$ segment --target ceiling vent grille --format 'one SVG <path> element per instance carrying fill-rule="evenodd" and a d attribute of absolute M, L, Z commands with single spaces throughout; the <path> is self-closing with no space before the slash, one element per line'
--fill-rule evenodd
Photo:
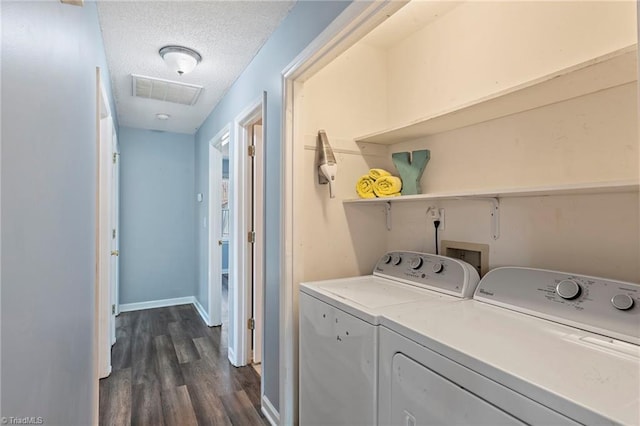
<path fill-rule="evenodd" d="M 187 105 L 194 105 L 197 101 L 203 87 L 201 86 L 160 79 L 132 74 L 132 78 L 133 96 L 141 98 L 154 99 L 162 101 Z"/>

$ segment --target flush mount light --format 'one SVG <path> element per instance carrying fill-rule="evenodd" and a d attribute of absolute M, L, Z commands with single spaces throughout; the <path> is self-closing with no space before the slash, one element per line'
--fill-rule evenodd
<path fill-rule="evenodd" d="M 202 59 L 201 55 L 193 49 L 181 46 L 164 46 L 159 51 L 160 55 L 169 67 L 180 75 L 186 74 L 192 71 Z"/>
<path fill-rule="evenodd" d="M 170 115 L 165 113 L 158 113 L 157 115 L 156 113 L 156 118 L 160 120 L 168 120 L 170 117 Z"/>

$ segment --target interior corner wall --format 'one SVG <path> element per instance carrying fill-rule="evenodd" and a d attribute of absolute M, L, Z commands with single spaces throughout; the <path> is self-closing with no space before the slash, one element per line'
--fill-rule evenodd
<path fill-rule="evenodd" d="M 110 96 L 109 78 L 95 3 L 88 2 L 81 8 L 50 1 L 35 2 L 3 1 L 1 5 L 2 34 L 1 117 L 1 271 L 2 275 L 1 324 L 1 365 L 2 389 L 0 417 L 41 416 L 45 424 L 87 425 L 93 423 L 93 408 L 97 378 L 94 372 L 96 179 L 96 67 L 100 67 L 107 91 Z"/>
<path fill-rule="evenodd" d="M 120 288 L 119 295 L 121 304 L 145 302 L 191 296 L 196 296 L 195 223 L 195 209 L 196 199 L 194 189 L 195 171 L 195 151 L 194 136 L 190 135 L 122 127 L 119 134 L 120 152 Z"/>
<path fill-rule="evenodd" d="M 282 127 L 282 72 L 291 61 L 344 10 L 351 1 L 299 1 L 293 8 L 203 124 L 196 134 L 196 192 L 205 194 L 205 200 L 197 208 L 197 220 L 200 225 L 208 213 L 208 144 L 215 134 L 234 119 L 241 111 L 266 91 L 267 97 L 265 124 L 265 278 L 265 331 L 262 375 L 265 395 L 275 409 L 279 410 L 279 370 L 280 286 L 281 282 L 280 269 L 281 261 L 280 252 L 281 185 Z M 207 242 L 207 229 L 198 225 L 197 241 L 199 298 L 206 293 L 208 247 Z M 233 334 L 229 329 L 229 337 Z"/>
<path fill-rule="evenodd" d="M 377 261 L 386 249 L 386 233 L 370 231 L 384 220 L 383 208 L 376 209 L 344 208 L 342 201 L 356 197 L 355 182 L 371 168 L 388 168 L 392 167 L 386 147 L 369 145 L 370 151 L 355 143 L 355 138 L 385 125 L 387 121 L 387 51 L 364 43 L 357 43 L 315 74 L 304 83 L 303 96 L 304 160 L 304 172 L 302 176 L 304 215 L 300 248 L 304 249 L 302 276 L 304 281 L 308 281 L 369 274 Z M 319 185 L 315 163 L 317 134 L 320 129 L 324 129 L 336 156 L 338 168 L 335 184 L 335 198 L 330 198 L 328 185 Z"/>

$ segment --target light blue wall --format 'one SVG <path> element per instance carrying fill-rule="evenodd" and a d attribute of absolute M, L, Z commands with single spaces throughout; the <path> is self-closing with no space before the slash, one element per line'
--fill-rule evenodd
<path fill-rule="evenodd" d="M 280 185 L 282 140 L 281 135 L 282 86 L 281 73 L 286 66 L 348 5 L 349 1 L 299 1 L 217 106 L 196 134 L 196 191 L 208 195 L 208 142 L 219 131 L 265 91 L 267 92 L 267 112 L 264 123 L 266 132 L 265 149 L 266 162 L 265 181 L 266 226 L 265 291 L 266 314 L 263 362 L 263 377 L 266 395 L 277 410 L 279 406 L 279 288 L 281 280 L 280 273 Z M 206 303 L 207 281 L 207 260 L 208 254 L 206 230 L 199 226 L 197 235 L 198 247 L 198 297 L 201 303 Z M 198 222 L 207 215 L 208 199 L 197 207 Z"/>
<path fill-rule="evenodd" d="M 194 135 L 189 135 L 121 127 L 119 135 L 121 167 L 120 240 L 120 303 L 124 304 L 191 296 L 196 295 L 195 223 L 194 163 Z"/>
<path fill-rule="evenodd" d="M 45 423 L 52 425 L 87 425 L 92 423 L 93 388 L 96 382 L 93 369 L 96 184 L 96 66 L 100 66 L 109 92 L 109 80 L 95 4 L 88 2 L 81 8 L 57 2 L 2 1 L 1 160 L 1 339 L 1 374 L 2 382 L 1 416 L 42 416 Z"/>

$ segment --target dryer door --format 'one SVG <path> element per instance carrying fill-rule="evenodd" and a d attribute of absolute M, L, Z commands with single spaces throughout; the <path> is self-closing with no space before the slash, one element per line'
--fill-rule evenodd
<path fill-rule="evenodd" d="M 396 353 L 393 358 L 392 365 L 391 396 L 391 424 L 405 426 L 458 424 L 491 425 L 524 425 L 520 421 L 475 395 L 401 353 Z"/>

